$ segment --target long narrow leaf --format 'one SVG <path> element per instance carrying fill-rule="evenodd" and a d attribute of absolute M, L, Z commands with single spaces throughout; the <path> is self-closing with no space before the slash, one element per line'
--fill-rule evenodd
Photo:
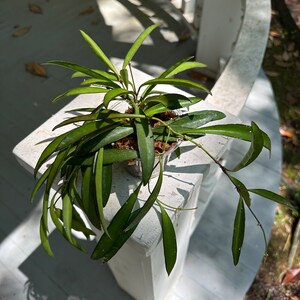
<path fill-rule="evenodd" d="M 251 205 L 251 200 L 248 189 L 246 187 L 241 181 L 236 178 L 232 176 L 230 176 L 230 179 L 235 186 L 236 189 L 240 196 L 245 202 L 248 207 L 252 206 Z"/>
<path fill-rule="evenodd" d="M 56 211 L 58 209 L 55 209 L 53 199 L 52 200 L 50 204 L 50 215 L 53 222 L 55 226 L 65 239 L 69 241 L 71 245 L 72 245 L 76 248 L 84 252 L 86 252 L 85 251 L 80 244 L 76 241 L 72 235 L 68 236 L 68 235 L 66 232 L 65 228 L 62 224 L 62 220 L 60 220 Z M 63 218 L 63 213 L 61 217 Z"/>
<path fill-rule="evenodd" d="M 249 192 L 256 194 L 266 199 L 268 199 L 275 202 L 285 206 L 292 210 L 296 215 L 299 215 L 299 207 L 293 205 L 293 203 L 287 199 L 278 194 L 268 190 L 264 189 L 249 189 Z"/>
<path fill-rule="evenodd" d="M 190 69 L 198 68 L 202 68 L 206 66 L 205 64 L 199 62 L 193 61 L 187 61 L 183 62 L 167 74 L 167 77 L 170 77 L 182 72 L 183 72 Z"/>
<path fill-rule="evenodd" d="M 95 168 L 94 175 L 95 173 L 95 186 L 96 196 L 98 211 L 100 217 L 100 221 L 103 229 L 105 233 L 109 236 L 107 229 L 106 220 L 105 222 L 103 207 L 103 185 L 102 187 L 103 182 L 102 178 L 103 174 L 103 157 L 104 149 L 100 148 L 96 159 Z"/>
<path fill-rule="evenodd" d="M 120 86 L 116 83 L 110 80 L 104 79 L 92 78 L 90 78 L 85 80 L 80 84 L 83 85 L 94 85 L 106 88 L 108 87 L 111 88 L 120 88 Z"/>
<path fill-rule="evenodd" d="M 102 191 L 103 207 L 105 207 L 109 199 L 111 191 L 112 183 L 112 164 L 106 164 L 108 165 L 103 165 L 102 173 Z"/>
<path fill-rule="evenodd" d="M 134 159 L 138 157 L 138 152 L 135 150 L 129 150 L 111 149 L 110 149 L 105 150 L 105 151 L 103 163 L 105 164 L 109 164 L 119 162 L 126 161 Z"/>
<path fill-rule="evenodd" d="M 81 73 L 82 74 L 86 75 L 99 79 L 103 79 L 108 80 L 111 82 L 117 79 L 117 77 L 112 77 L 103 72 L 103 73 L 98 72 L 100 71 L 94 70 L 71 62 L 65 61 L 57 61 L 53 60 L 55 61 L 50 61 L 45 64 L 50 64 L 57 65 L 73 70 Z M 75 76 L 72 77 L 76 77 L 76 74 Z"/>
<path fill-rule="evenodd" d="M 69 242 L 72 243 L 73 239 L 71 231 L 72 227 L 72 202 L 70 196 L 67 192 L 65 192 L 62 198 L 63 217 L 64 229 L 66 233 L 66 236 Z"/>
<path fill-rule="evenodd" d="M 34 175 L 35 177 L 38 171 L 41 167 L 48 159 L 50 156 L 54 154 L 57 150 L 58 145 L 60 144 L 62 140 L 66 137 L 68 133 L 65 133 L 57 137 L 44 149 L 37 162 L 34 171 Z"/>
<path fill-rule="evenodd" d="M 93 179 L 93 169 L 92 165 L 88 167 L 83 171 L 82 179 L 81 192 L 81 197 L 82 201 L 83 209 L 87 215 L 92 224 L 97 228 L 100 229 L 101 227 L 99 216 L 97 210 L 97 205 L 95 187 Z"/>
<path fill-rule="evenodd" d="M 171 220 L 169 216 L 165 210 L 162 206 L 160 206 L 162 221 L 163 246 L 164 250 L 165 264 L 166 270 L 169 276 L 176 262 L 177 256 L 177 249 L 176 236 L 174 228 Z"/>
<path fill-rule="evenodd" d="M 47 230 L 45 227 L 43 220 L 41 218 L 40 225 L 40 235 L 41 243 L 44 249 L 49 256 L 53 256 L 53 253 L 49 243 L 48 235 Z"/>
<path fill-rule="evenodd" d="M 109 102 L 112 100 L 116 100 L 117 97 L 130 94 L 133 94 L 133 92 L 122 88 L 118 88 L 108 91 L 104 97 L 103 104 L 104 102 L 105 107 L 108 107 Z"/>
<path fill-rule="evenodd" d="M 242 159 L 231 171 L 235 172 L 247 166 L 253 162 L 259 155 L 263 149 L 264 143 L 263 133 L 257 125 L 256 125 L 253 121 L 251 126 L 252 128 L 251 140 L 251 144 L 249 149 Z"/>
<path fill-rule="evenodd" d="M 194 57 L 186 57 L 177 62 L 166 70 L 160 75 L 159 74 L 159 78 L 163 78 L 170 77 L 169 74 L 174 74 L 176 73 L 176 69 L 180 67 L 183 63 L 193 58 Z M 142 94 L 142 98 L 144 98 L 148 96 L 155 86 L 154 83 L 153 85 L 149 85 L 144 91 Z"/>
<path fill-rule="evenodd" d="M 145 82 L 140 86 L 153 85 L 164 85 L 181 86 L 186 87 L 199 89 L 204 91 L 208 93 L 210 93 L 210 92 L 207 88 L 200 84 L 189 80 L 184 79 L 170 78 L 155 78 L 157 79 L 152 79 Z"/>
<path fill-rule="evenodd" d="M 152 207 L 155 202 L 156 201 L 158 196 L 161 189 L 163 176 L 163 172 L 161 164 L 160 165 L 160 172 L 157 181 L 153 190 L 150 194 L 148 198 L 145 203 L 136 215 L 131 221 L 129 225 L 127 226 L 127 230 L 132 228 L 138 224 L 140 223 L 140 222 Z"/>
<path fill-rule="evenodd" d="M 153 115 L 165 112 L 169 110 L 173 110 L 191 106 L 201 101 L 203 99 L 196 97 L 192 97 L 186 98 L 186 97 L 175 94 L 164 94 L 163 97 L 166 97 L 168 101 L 167 105 L 162 104 L 164 103 L 159 103 L 151 106 L 144 109 L 144 112 L 146 116 L 153 116 Z"/>
<path fill-rule="evenodd" d="M 50 172 L 50 168 L 47 168 L 47 169 L 42 175 L 36 183 L 33 189 L 31 194 L 30 201 L 32 203 L 35 197 L 37 192 L 41 187 L 45 181 L 46 181 L 48 176 Z"/>
<path fill-rule="evenodd" d="M 201 111 L 189 113 L 179 117 L 178 119 L 172 120 L 168 123 L 171 127 L 175 125 L 176 126 L 181 126 L 189 128 L 197 128 L 202 126 L 210 122 L 222 119 L 226 117 L 227 116 L 223 113 L 218 111 L 210 110 L 205 110 Z"/>
<path fill-rule="evenodd" d="M 221 125 L 215 125 L 207 126 L 195 129 L 190 131 L 192 133 L 213 134 L 217 135 L 221 135 L 235 138 L 247 141 L 251 141 L 252 135 L 252 127 L 247 125 L 241 124 L 225 124 Z M 271 143 L 270 139 L 266 133 L 262 131 L 264 142 L 264 147 L 269 150 L 271 150 Z"/>
<path fill-rule="evenodd" d="M 101 76 L 101 78 L 105 78 L 111 81 L 119 81 L 119 77 L 114 73 L 113 72 L 107 71 L 96 69 L 88 69 L 90 70 Z M 72 74 L 72 78 L 83 77 L 88 77 L 90 76 L 82 72 L 78 71 L 77 71 Z M 92 77 L 96 77 L 97 78 L 96 76 L 92 76 Z"/>
<path fill-rule="evenodd" d="M 139 184 L 139 185 L 122 206 L 115 215 L 107 229 L 109 236 L 105 233 L 103 233 L 92 254 L 92 259 L 96 259 L 103 258 L 110 250 L 111 252 L 112 247 L 115 247 L 115 242 L 123 235 L 123 231 L 125 228 L 131 213 L 137 200 L 140 189 L 143 184 Z"/>
<path fill-rule="evenodd" d="M 78 95 L 85 94 L 101 93 L 105 93 L 109 90 L 107 88 L 91 87 L 79 87 L 72 89 L 54 98 L 52 101 L 54 103 L 61 99 L 65 97 Z"/>
<path fill-rule="evenodd" d="M 88 135 L 97 131 L 105 132 L 112 128 L 115 124 L 109 123 L 101 120 L 97 122 L 97 120 L 92 122 L 86 123 L 68 132 L 67 133 L 60 143 L 57 148 L 57 150 L 60 150 L 70 146 L 79 141 L 84 137 Z"/>
<path fill-rule="evenodd" d="M 142 169 L 142 179 L 144 186 L 148 183 L 152 173 L 154 165 L 155 154 L 154 151 L 154 140 L 151 125 L 147 119 L 137 118 L 136 119 L 135 123 L 137 138 L 139 154 L 141 159 Z M 143 114 L 142 110 L 137 106 L 134 107 L 136 114 Z"/>
<path fill-rule="evenodd" d="M 232 242 L 232 252 L 234 265 L 237 265 L 239 260 L 240 255 L 244 239 L 245 227 L 245 210 L 244 203 L 242 197 L 240 197 L 236 212 L 234 223 L 233 235 Z"/>
<path fill-rule="evenodd" d="M 90 152 L 94 152 L 105 146 L 109 145 L 116 141 L 128 136 L 134 132 L 134 131 L 133 127 L 125 126 L 123 127 L 117 127 L 98 135 L 94 138 L 89 141 L 84 143 L 84 144 L 78 152 L 78 155 L 83 155 Z"/>
<path fill-rule="evenodd" d="M 83 31 L 82 30 L 80 31 L 84 39 L 88 44 L 91 49 L 102 62 L 112 71 L 117 75 L 118 73 L 114 66 L 107 56 L 106 56 L 102 50 L 92 38 Z"/>
<path fill-rule="evenodd" d="M 156 24 L 154 24 L 144 30 L 138 37 L 134 42 L 126 55 L 124 59 L 122 69 L 125 69 L 130 62 L 137 51 L 140 47 L 144 41 L 150 34 L 154 29 L 158 27 L 158 25 Z"/>

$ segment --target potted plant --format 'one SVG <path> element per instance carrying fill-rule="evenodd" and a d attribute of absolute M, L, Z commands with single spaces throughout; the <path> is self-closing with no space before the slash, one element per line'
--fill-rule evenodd
<path fill-rule="evenodd" d="M 65 61 L 51 61 L 47 63 L 64 67 L 74 71 L 73 77 L 84 77 L 82 85 L 56 97 L 54 102 L 64 97 L 92 93 L 98 93 L 102 95 L 97 106 L 73 111 L 76 115 L 56 125 L 54 129 L 73 124 L 72 128 L 52 140 L 42 153 L 35 167 L 35 176 L 44 163 L 48 163 L 46 170 L 38 180 L 32 192 L 31 201 L 45 182 L 43 201 L 43 210 L 40 225 L 40 235 L 43 246 L 49 255 L 53 255 L 48 239 L 48 211 L 55 226 L 68 242 L 77 248 L 83 250 L 81 246 L 74 236 L 73 231 L 80 231 L 88 238 L 96 233 L 85 222 L 78 210 L 82 211 L 94 229 L 103 232 L 91 256 L 94 259 L 110 260 L 130 237 L 143 218 L 154 205 L 160 210 L 166 272 L 170 274 L 176 261 L 176 238 L 174 228 L 163 203 L 157 199 L 163 183 L 163 156 L 182 141 L 186 141 L 203 151 L 217 164 L 235 187 L 239 198 L 234 225 L 232 244 L 232 251 L 234 264 L 238 263 L 244 236 L 246 206 L 256 218 L 252 210 L 250 193 L 254 193 L 271 200 L 288 206 L 293 212 L 297 213 L 297 208 L 279 195 L 263 189 L 249 189 L 239 180 L 233 176 L 234 172 L 246 167 L 254 161 L 264 148 L 271 150 L 270 138 L 253 121 L 251 125 L 237 124 L 206 125 L 210 122 L 225 118 L 224 113 L 212 110 L 188 112 L 189 108 L 202 100 L 197 97 L 188 97 L 180 93 L 170 93 L 156 88 L 165 85 L 190 87 L 210 93 L 205 87 L 196 82 L 173 77 L 184 71 L 193 68 L 203 67 L 202 63 L 192 61 L 191 57 L 183 59 L 169 68 L 156 78 L 148 80 L 137 86 L 135 82 L 130 62 L 144 41 L 158 25 L 152 25 L 143 31 L 132 45 L 124 59 L 123 64 L 118 70 L 91 37 L 81 30 L 83 38 L 93 52 L 105 66 L 105 70 L 93 69 Z M 109 201 L 113 179 L 112 165 L 121 163 L 141 165 L 139 182 L 108 225 L 105 217 L 104 208 Z M 202 135 L 213 134 L 245 140 L 250 143 L 249 150 L 235 167 L 229 170 L 210 154 L 199 142 Z M 155 180 L 154 188 L 150 189 L 148 198 L 141 207 L 136 208 L 141 187 L 148 186 L 151 180 Z M 50 197 L 50 188 L 57 186 L 57 192 L 54 197 Z M 175 151 L 180 160 L 180 146 Z M 155 168 L 158 170 L 156 177 L 152 179 Z M 57 203 L 61 199 L 61 208 Z"/>

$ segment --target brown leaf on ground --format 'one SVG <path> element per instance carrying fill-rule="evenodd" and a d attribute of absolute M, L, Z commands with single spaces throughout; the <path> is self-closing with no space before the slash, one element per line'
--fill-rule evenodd
<path fill-rule="evenodd" d="M 26 26 L 28 27 L 23 27 L 19 29 L 12 34 L 13 37 L 19 37 L 24 35 L 30 31 L 31 27 L 32 26 Z"/>
<path fill-rule="evenodd" d="M 88 7 L 81 11 L 79 15 L 83 16 L 92 14 L 95 10 L 95 8 L 91 6 Z"/>
<path fill-rule="evenodd" d="M 39 5 L 35 4 L 30 4 L 28 5 L 29 11 L 31 11 L 32 13 L 39 14 L 43 14 L 43 10 L 42 9 Z"/>
<path fill-rule="evenodd" d="M 40 64 L 36 62 L 33 62 L 25 64 L 25 68 L 27 72 L 31 73 L 31 74 L 36 76 L 43 77 L 47 78 L 47 72 L 45 68 L 45 67 Z"/>
<path fill-rule="evenodd" d="M 269 31 L 271 32 L 269 34 L 274 37 L 280 37 L 281 35 L 280 31 L 274 29 Z"/>
<path fill-rule="evenodd" d="M 287 271 L 283 279 L 282 284 L 287 284 L 291 282 L 299 281 L 300 279 L 300 265 L 298 265 L 288 270 Z"/>
<path fill-rule="evenodd" d="M 188 76 L 199 81 L 205 81 L 205 82 L 209 80 L 209 77 L 197 71 L 189 71 L 188 74 Z"/>
<path fill-rule="evenodd" d="M 277 77 L 281 74 L 279 72 L 273 71 L 265 71 L 266 74 L 270 77 Z"/>
<path fill-rule="evenodd" d="M 282 137 L 293 138 L 294 136 L 294 132 L 291 130 L 284 128 L 280 127 L 280 134 Z"/>

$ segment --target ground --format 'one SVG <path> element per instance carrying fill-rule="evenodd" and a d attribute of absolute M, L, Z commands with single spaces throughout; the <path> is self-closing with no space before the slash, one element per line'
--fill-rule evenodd
<path fill-rule="evenodd" d="M 282 173 L 281 194 L 293 201 L 300 206 L 300 108 L 300 48 L 295 41 L 295 33 L 290 31 L 284 24 L 281 19 L 282 15 L 280 11 L 276 11 L 273 4 L 272 21 L 268 44 L 263 64 L 263 68 L 271 81 L 280 113 L 281 124 L 280 129 L 283 145 L 283 166 Z M 300 248 L 299 246 L 300 240 L 297 232 L 300 228 L 299 218 L 291 215 L 287 210 L 280 206 L 278 206 L 270 240 L 267 252 L 267 257 L 263 263 L 254 281 L 244 300 L 300 300 Z M 289 282 L 289 278 L 293 279 L 290 283 L 283 284 L 284 279 Z M 290 273 L 292 277 L 287 277 Z"/>

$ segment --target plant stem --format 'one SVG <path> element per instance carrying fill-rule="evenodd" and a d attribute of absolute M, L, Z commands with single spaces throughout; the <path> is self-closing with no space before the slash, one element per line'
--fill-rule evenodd
<path fill-rule="evenodd" d="M 135 95 L 135 102 L 137 102 L 138 95 L 137 92 L 135 83 L 133 74 L 132 70 L 131 63 L 128 64 L 131 77 L 132 81 L 132 85 L 133 91 Z"/>

